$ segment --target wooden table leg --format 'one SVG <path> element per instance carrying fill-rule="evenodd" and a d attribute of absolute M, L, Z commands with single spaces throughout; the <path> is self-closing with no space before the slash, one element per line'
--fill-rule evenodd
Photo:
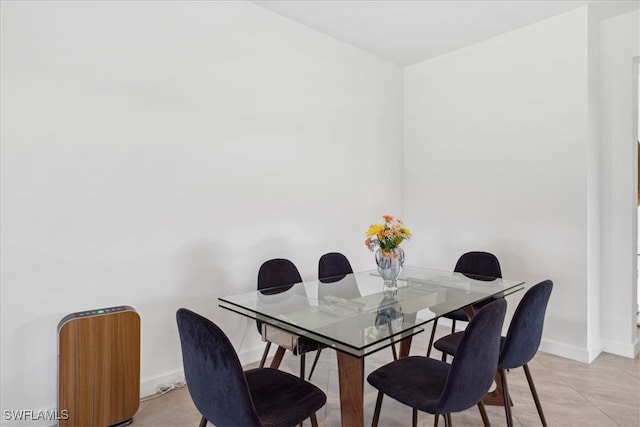
<path fill-rule="evenodd" d="M 483 399 L 483 403 L 486 405 L 504 406 L 503 390 L 503 386 L 501 377 L 498 372 L 495 377 L 496 388 L 492 391 L 488 392 Z M 509 395 L 509 405 L 513 407 L 513 403 Z"/>
<path fill-rule="evenodd" d="M 475 314 L 475 310 L 472 304 L 467 306 L 463 307 L 463 311 L 464 311 L 468 318 L 468 319 L 472 319 L 473 318 Z"/>
<path fill-rule="evenodd" d="M 342 352 L 337 352 L 340 395 L 341 423 L 343 427 L 347 427 L 364 426 L 364 358 L 358 358 Z"/>
<path fill-rule="evenodd" d="M 487 394 L 483 399 L 483 403 L 486 405 L 504 406 L 503 390 L 503 386 L 501 377 L 498 372 L 495 377 L 496 388 L 492 391 L 488 392 Z M 475 314 L 474 306 L 470 305 L 463 308 L 469 319 L 471 319 Z M 509 405 L 513 406 L 512 400 L 509 395 Z"/>
<path fill-rule="evenodd" d="M 279 346 L 273 359 L 270 366 L 271 368 L 278 369 L 286 351 L 287 350 L 283 347 Z"/>
<path fill-rule="evenodd" d="M 412 336 L 407 337 L 407 338 L 400 340 L 400 344 L 399 357 L 400 358 L 408 357 L 410 350 L 412 342 Z M 409 313 L 405 315 L 404 321 L 415 324 L 416 320 L 416 313 Z"/>
<path fill-rule="evenodd" d="M 412 342 L 412 336 L 410 336 L 400 341 L 400 347 L 399 358 L 403 358 L 408 357 L 410 350 Z"/>

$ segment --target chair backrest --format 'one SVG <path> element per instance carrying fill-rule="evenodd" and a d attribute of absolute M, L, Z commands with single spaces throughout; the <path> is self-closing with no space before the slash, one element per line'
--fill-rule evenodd
<path fill-rule="evenodd" d="M 189 392 L 196 407 L 205 418 L 217 426 L 262 426 L 254 406 L 244 372 L 236 352 L 228 338 L 220 328 L 209 320 L 189 310 L 182 308 L 177 311 L 176 315 L 181 344 L 184 371 Z"/>
<path fill-rule="evenodd" d="M 501 331 L 506 311 L 507 301 L 502 298 L 488 304 L 478 311 L 470 321 L 457 348 L 444 389 L 437 406 L 440 413 L 459 412 L 477 404 L 489 390 L 496 375 L 500 350 Z"/>
<path fill-rule="evenodd" d="M 293 262 L 287 259 L 279 258 L 275 258 L 264 262 L 259 268 L 257 282 L 257 289 L 265 294 L 278 293 L 291 288 L 293 284 L 303 282 L 298 269 Z M 270 292 L 270 288 L 278 288 Z"/>
<path fill-rule="evenodd" d="M 266 295 L 280 293 L 293 287 L 293 284 L 303 282 L 298 269 L 293 262 L 287 259 L 279 258 L 275 258 L 266 261 L 259 267 L 257 282 L 257 290 Z M 259 333 L 262 334 L 262 322 L 256 320 L 256 325 Z"/>
<path fill-rule="evenodd" d="M 480 280 L 488 278 L 503 278 L 499 261 L 495 255 L 487 252 L 477 251 L 471 251 L 460 256 L 453 271 L 465 274 Z"/>
<path fill-rule="evenodd" d="M 514 313 L 506 336 L 503 343 L 499 363 L 499 369 L 509 369 L 522 366 L 530 361 L 538 350 L 542 334 L 546 310 L 554 283 L 550 280 L 545 280 L 531 287 L 523 296 Z"/>
<path fill-rule="evenodd" d="M 352 265 L 344 254 L 336 252 L 329 252 L 321 256 L 318 263 L 318 278 L 321 283 L 330 283 L 338 281 L 344 278 L 348 274 L 353 273 Z"/>

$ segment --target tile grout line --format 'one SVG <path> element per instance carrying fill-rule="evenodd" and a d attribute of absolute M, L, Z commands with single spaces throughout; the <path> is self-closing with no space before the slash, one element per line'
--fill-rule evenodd
<path fill-rule="evenodd" d="M 549 369 L 559 380 L 569 388 L 578 394 L 582 398 L 590 405 L 611 421 L 611 422 L 617 426 L 623 427 L 614 420 L 610 415 L 605 412 L 597 405 L 580 391 L 567 382 L 553 369 Z M 618 372 L 621 369 L 614 367 Z"/>

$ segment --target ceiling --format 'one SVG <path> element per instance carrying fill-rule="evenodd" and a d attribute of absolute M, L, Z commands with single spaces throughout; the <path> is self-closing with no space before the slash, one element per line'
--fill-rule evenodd
<path fill-rule="evenodd" d="M 463 47 L 568 11 L 590 3 L 603 15 L 611 16 L 638 8 L 640 0 L 627 1 L 531 0 L 449 0 L 445 1 L 423 0 L 255 0 L 253 3 L 402 66 L 410 65 Z"/>

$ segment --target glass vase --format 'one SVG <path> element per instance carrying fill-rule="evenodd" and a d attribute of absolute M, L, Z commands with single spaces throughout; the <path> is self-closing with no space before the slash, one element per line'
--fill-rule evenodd
<path fill-rule="evenodd" d="M 378 271 L 384 282 L 383 287 L 383 291 L 393 291 L 397 290 L 397 279 L 402 269 L 403 263 L 404 265 L 405 255 L 403 249 L 399 248 L 395 248 L 387 251 L 382 251 L 381 249 L 377 249 L 375 253 L 375 258 Z"/>
<path fill-rule="evenodd" d="M 389 290 L 385 290 L 383 299 L 380 303 L 377 310 L 375 321 L 376 328 L 381 335 L 391 335 L 399 330 L 402 326 L 404 319 L 404 314 L 400 305 L 396 298 L 397 294 L 397 291 Z"/>

